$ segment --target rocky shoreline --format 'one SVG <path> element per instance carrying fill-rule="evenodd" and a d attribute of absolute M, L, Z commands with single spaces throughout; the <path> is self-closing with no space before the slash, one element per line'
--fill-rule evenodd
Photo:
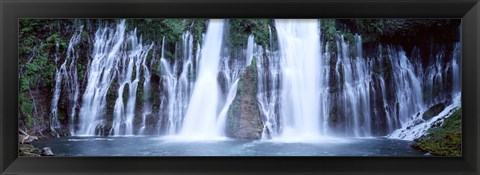
<path fill-rule="evenodd" d="M 54 154 L 51 149 L 50 147 L 45 147 L 41 149 L 34 146 L 33 143 L 38 141 L 40 139 L 44 139 L 43 137 L 33 136 L 22 130 L 19 130 L 19 139 L 18 146 L 19 156 L 54 156 Z"/>

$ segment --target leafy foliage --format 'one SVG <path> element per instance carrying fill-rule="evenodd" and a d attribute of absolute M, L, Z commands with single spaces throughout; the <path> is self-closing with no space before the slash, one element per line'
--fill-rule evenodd
<path fill-rule="evenodd" d="M 335 19 L 322 19 L 321 22 L 321 31 L 325 33 L 324 34 L 325 40 L 329 41 L 333 41 L 337 32 L 335 25 Z"/>
<path fill-rule="evenodd" d="M 66 28 L 73 25 L 73 20 L 56 20 L 34 19 L 19 19 L 19 75 L 19 111 L 21 122 L 24 125 L 25 129 L 31 129 L 35 127 L 36 121 L 43 121 L 42 117 L 46 117 L 45 113 L 34 113 L 35 104 L 32 93 L 35 91 L 43 91 L 46 89 L 52 89 L 55 82 L 54 78 L 57 64 L 55 61 L 56 55 L 60 59 L 65 57 L 68 45 L 67 43 L 72 31 L 62 31 Z M 46 105 L 50 104 L 50 99 L 47 94 L 42 94 L 47 96 L 46 104 L 36 104 L 39 105 Z"/>
<path fill-rule="evenodd" d="M 244 46 L 245 42 L 246 42 L 249 35 L 253 34 L 255 38 L 255 42 L 263 46 L 268 46 L 269 42 L 269 30 L 268 28 L 271 22 L 271 19 L 230 19 L 228 27 L 229 27 L 227 45 L 232 48 Z"/>

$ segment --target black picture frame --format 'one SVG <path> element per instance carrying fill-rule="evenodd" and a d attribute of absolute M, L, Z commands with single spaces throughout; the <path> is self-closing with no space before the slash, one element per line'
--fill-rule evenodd
<path fill-rule="evenodd" d="M 226 173 L 247 174 L 289 174 L 293 173 L 308 174 L 470 174 L 480 174 L 479 148 L 480 144 L 479 95 L 480 53 L 480 4 L 478 0 L 296 0 L 138 0 L 0 0 L 0 17 L 1 21 L 0 34 L 1 43 L 0 76 L 0 174 L 160 174 L 164 173 L 191 174 L 222 174 Z M 462 18 L 462 92 L 463 134 L 462 157 L 431 157 L 427 158 L 415 157 L 17 157 L 18 133 L 17 129 L 18 117 L 18 51 L 18 18 L 190 18 L 232 18 L 236 17 L 249 18 L 384 18 Z"/>

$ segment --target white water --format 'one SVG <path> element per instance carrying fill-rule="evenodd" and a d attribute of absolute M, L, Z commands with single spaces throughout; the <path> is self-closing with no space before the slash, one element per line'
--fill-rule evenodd
<path fill-rule="evenodd" d="M 162 102 L 167 104 L 161 104 L 160 110 L 167 114 L 166 119 L 166 129 L 165 134 L 170 135 L 177 134 L 181 128 L 183 119 L 186 113 L 191 94 L 191 90 L 194 78 L 188 76 L 192 74 L 193 68 L 192 59 L 193 61 L 193 37 L 190 32 L 185 32 L 182 36 L 182 53 L 181 62 L 176 62 L 172 65 L 167 59 L 164 54 L 165 50 L 165 38 L 163 39 L 162 48 L 161 66 L 164 82 L 162 86 L 165 94 L 163 96 L 167 98 L 162 98 Z M 163 116 L 159 116 L 161 120 Z M 161 129 L 159 124 L 159 132 Z"/>
<path fill-rule="evenodd" d="M 410 120 L 410 116 L 417 113 L 425 108 L 425 106 L 422 97 L 422 90 L 420 80 L 418 76 L 414 72 L 414 67 L 406 56 L 403 50 L 400 49 L 395 51 L 390 51 L 389 55 L 390 55 L 391 60 L 390 60 L 393 65 L 394 88 L 396 89 L 395 96 L 396 94 L 397 103 L 400 105 L 397 108 L 398 117 L 400 122 L 402 126 L 408 121 Z M 389 50 L 394 48 L 389 47 Z"/>
<path fill-rule="evenodd" d="M 458 42 L 454 44 L 453 55 L 452 62 L 451 60 L 451 65 L 453 73 L 452 78 L 453 78 L 452 82 L 453 84 L 452 93 L 457 93 L 461 92 L 462 79 L 461 72 L 461 49 L 461 44 L 462 43 Z"/>
<path fill-rule="evenodd" d="M 219 71 L 219 67 L 223 33 L 224 20 L 212 19 L 209 22 L 205 39 L 202 49 L 200 60 L 197 80 L 196 80 L 192 94 L 184 120 L 180 136 L 195 139 L 211 139 L 217 137 L 222 137 L 224 134 L 224 128 L 220 127 L 218 123 L 224 123 L 223 119 L 219 119 L 217 118 L 219 103 L 219 85 L 217 81 L 217 75 Z"/>
<path fill-rule="evenodd" d="M 354 35 L 355 43 L 350 45 L 343 36 L 338 35 L 336 40 L 337 58 L 330 58 L 329 43 L 321 43 L 316 50 L 321 50 L 325 46 L 325 51 L 316 63 L 311 63 L 307 65 L 318 65 L 314 70 L 321 70 L 311 74 L 319 76 L 303 82 L 303 80 L 313 75 L 291 78 L 297 75 L 302 75 L 307 73 L 294 71 L 296 65 L 301 65 L 301 68 L 308 67 L 302 62 L 303 54 L 309 52 L 301 49 L 307 49 L 316 44 L 309 44 L 308 47 L 297 43 L 299 39 L 285 33 L 284 26 L 277 25 L 277 29 L 280 46 L 280 57 L 273 52 L 269 52 L 268 57 L 257 61 L 258 75 L 258 92 L 257 96 L 264 126 L 262 133 L 262 138 L 289 141 L 284 133 L 290 133 L 290 140 L 301 140 L 303 134 L 305 139 L 321 139 L 317 137 L 342 135 L 354 137 L 369 137 L 374 135 L 374 127 L 384 127 L 387 134 L 400 127 L 406 122 L 411 120 L 410 116 L 425 108 L 422 97 L 421 75 L 417 75 L 417 71 L 422 72 L 411 63 L 402 49 L 387 45 L 387 58 L 383 58 L 380 46 L 378 58 L 367 58 L 363 56 L 362 41 L 361 36 Z M 308 99 L 316 110 L 314 117 L 304 116 L 308 110 Z M 384 72 L 390 66 L 392 73 L 392 79 L 386 82 L 383 76 L 387 76 Z M 329 80 L 332 75 L 337 82 L 334 87 L 330 87 Z M 373 109 L 372 105 L 376 105 L 377 99 L 385 106 Z M 317 89 L 314 93 L 309 91 L 297 87 L 307 87 Z M 335 59 L 332 65 L 334 74 L 330 75 L 330 59 Z M 286 43 L 295 43 L 293 47 L 303 47 L 292 49 Z M 332 126 L 328 120 L 337 120 L 337 124 Z M 293 112 L 299 106 L 304 107 L 297 113 Z M 389 93 L 393 93 L 393 99 L 388 99 Z M 301 121 L 308 121 L 305 126 L 301 125 Z M 288 56 L 296 60 L 288 62 Z M 311 98 L 301 99 L 308 94 Z M 291 34 L 297 31 L 290 28 Z M 375 89 L 375 81 L 378 85 L 378 89 Z M 299 49 L 301 53 L 292 52 Z M 331 119 L 332 111 L 335 118 Z M 384 123 L 375 120 L 385 120 Z M 381 91 L 377 96 L 376 90 Z M 377 129 L 376 135 L 381 134 Z M 381 119 L 381 112 L 385 118 Z M 310 94 L 319 94 L 316 97 Z M 283 105 L 279 109 L 278 104 Z M 372 118 L 373 114 L 378 118 Z M 288 107 L 283 107 L 286 103 Z M 306 68 L 301 71 L 309 70 Z"/>
<path fill-rule="evenodd" d="M 452 57 L 450 61 L 443 65 L 438 62 L 446 58 L 443 49 L 435 55 L 435 59 L 434 63 L 439 63 L 429 65 L 423 75 L 423 82 L 421 83 L 427 93 L 427 104 L 422 104 L 425 105 L 416 113 L 410 112 L 410 116 L 406 122 L 402 123 L 402 127 L 388 135 L 389 138 L 407 140 L 413 140 L 419 138 L 427 133 L 428 129 L 434 125 L 438 126 L 442 123 L 444 119 L 448 117 L 459 108 L 461 107 L 461 70 L 458 63 L 461 56 L 461 48 L 460 43 L 455 43 L 452 49 Z M 426 121 L 422 117 L 424 113 L 429 109 L 424 106 L 431 106 L 439 103 L 447 103 L 445 109 L 437 115 Z M 445 82 L 448 81 L 452 82 L 452 92 L 445 91 L 446 85 L 440 82 Z M 446 79 L 446 75 L 450 73 L 452 74 L 451 80 Z M 451 95 L 452 102 L 448 103 L 447 95 Z M 440 93 L 442 94 L 431 97 L 430 96 L 436 93 Z"/>
<path fill-rule="evenodd" d="M 152 95 L 150 94 L 151 86 L 150 88 L 151 74 L 149 68 L 149 66 L 147 66 L 147 59 L 144 59 L 142 63 L 142 66 L 144 74 L 143 93 L 144 102 L 143 103 L 142 123 L 140 129 L 138 133 L 139 135 L 143 135 L 145 134 L 146 124 L 146 116 L 152 113 L 152 109 L 150 97 Z M 154 60 L 152 58 L 151 62 L 153 63 Z M 151 63 L 150 66 L 152 65 Z"/>
<path fill-rule="evenodd" d="M 254 51 L 259 49 L 256 47 L 260 47 L 258 46 L 254 43 L 254 36 L 252 35 L 250 35 L 247 40 L 247 44 L 246 57 L 247 57 L 246 62 L 246 67 L 250 66 L 252 63 L 252 62 L 254 55 Z"/>
<path fill-rule="evenodd" d="M 74 122 L 79 92 L 78 78 L 77 71 L 76 60 L 78 57 L 78 53 L 75 49 L 81 39 L 81 34 L 83 30 L 83 26 L 79 26 L 74 33 L 70 39 L 66 53 L 67 54 L 65 60 L 61 65 L 59 69 L 56 70 L 55 77 L 55 83 L 51 109 L 50 125 L 50 129 L 57 134 L 57 138 L 59 136 L 55 129 L 62 127 L 58 118 L 58 104 L 60 97 L 62 89 L 62 80 L 64 80 L 66 94 L 68 94 L 68 98 L 71 105 L 68 110 L 69 114 L 69 119 L 70 123 L 69 130 L 71 135 L 74 135 Z M 57 42 L 56 45 L 55 62 L 57 62 L 59 58 L 59 45 Z M 67 64 L 68 60 L 70 63 L 70 65 L 67 70 Z"/>
<path fill-rule="evenodd" d="M 266 51 L 267 56 L 265 57 L 259 56 L 257 60 L 257 80 L 258 78 L 257 87 L 257 98 L 263 124 L 262 135 L 262 139 L 270 139 L 274 137 L 278 136 L 279 128 L 278 124 L 279 118 L 278 120 L 279 93 L 279 89 L 280 73 L 281 73 L 279 65 L 278 52 L 273 52 L 273 47 L 272 32 L 269 26 L 269 30 L 270 40 L 269 47 Z M 262 53 L 258 54 L 262 56 Z"/>
<path fill-rule="evenodd" d="M 136 90 L 141 74 L 140 70 L 141 64 L 146 57 L 152 45 L 143 46 L 142 42 L 136 35 L 136 31 L 131 32 L 127 37 L 125 31 L 125 19 L 117 24 L 116 28 L 111 28 L 107 26 L 98 29 L 95 34 L 94 47 L 92 54 L 92 59 L 88 67 L 87 85 L 82 100 L 83 104 L 80 110 L 79 123 L 79 130 L 75 133 L 78 135 L 88 136 L 105 134 L 104 129 L 107 123 L 106 118 L 106 96 L 114 79 L 118 78 L 118 89 L 117 93 L 118 97 L 115 103 L 114 112 L 114 119 L 111 130 L 109 131 L 111 135 L 133 135 L 133 119 L 135 115 Z M 128 87 L 128 95 L 126 107 L 124 104 L 123 95 L 126 87 Z M 133 71 L 135 67 L 135 77 L 132 81 Z"/>
<path fill-rule="evenodd" d="M 113 80 L 115 75 L 115 70 L 112 69 L 117 63 L 120 56 L 119 50 L 124 40 L 125 27 L 125 23 L 123 20 L 121 23 L 117 24 L 116 29 L 111 29 L 107 27 L 98 29 L 95 34 L 94 49 L 92 53 L 92 59 L 88 67 L 87 85 L 82 100 L 83 104 L 80 110 L 79 121 L 79 130 L 76 131 L 76 135 L 100 135 L 102 132 L 96 130 L 104 127 L 106 123 L 104 116 L 105 115 L 104 111 L 106 103 L 106 99 L 105 98 L 110 85 Z"/>
<path fill-rule="evenodd" d="M 52 101 L 52 114 L 56 114 L 57 105 L 60 98 L 62 81 L 67 82 L 70 105 L 70 132 L 79 135 L 117 135 L 151 134 L 148 128 L 147 116 L 152 113 L 158 115 L 157 134 L 178 136 L 184 140 L 200 140 L 223 139 L 225 135 L 227 112 L 235 97 L 239 78 L 246 67 L 251 65 L 256 57 L 257 77 L 257 98 L 263 124 L 262 138 L 278 141 L 290 141 L 321 140 L 330 136 L 341 136 L 366 137 L 379 134 L 374 132 L 375 128 L 386 128 L 387 134 L 410 123 L 416 114 L 434 103 L 448 99 L 448 94 L 431 101 L 424 101 L 422 92 L 426 90 L 433 91 L 434 86 L 444 84 L 448 81 L 453 81 L 452 94 L 458 93 L 461 88 L 460 69 L 460 44 L 454 44 L 453 60 L 440 67 L 436 63 L 446 58 L 444 52 L 438 52 L 436 58 L 423 70 L 422 66 L 414 56 L 408 58 L 401 47 L 385 46 L 389 57 L 382 57 L 382 51 L 378 53 L 378 58 L 368 58 L 363 56 L 361 36 L 355 35 L 355 43 L 348 43 L 344 37 L 339 35 L 334 43 L 321 42 L 318 20 L 275 20 L 275 28 L 279 48 L 274 48 L 276 42 L 270 29 L 270 45 L 264 49 L 255 44 L 255 38 L 251 34 L 246 41 L 247 47 L 242 50 L 245 60 L 228 56 L 231 52 L 222 47 L 224 24 L 223 20 L 210 20 L 203 44 L 193 53 L 193 35 L 186 30 L 181 39 L 175 46 L 174 58 L 167 58 L 164 37 L 160 59 L 154 56 L 148 65 L 147 56 L 154 45 L 144 44 L 134 31 L 125 32 L 125 22 L 121 21 L 116 27 L 102 26 L 96 31 L 93 50 L 87 69 L 86 86 L 81 103 L 78 130 L 74 133 L 75 127 L 74 121 L 79 93 L 76 68 L 74 61 L 77 55 L 72 46 L 71 61 L 65 60 L 57 72 L 54 94 Z M 160 98 L 160 108 L 152 111 L 150 97 L 154 88 L 160 88 L 160 95 L 152 98 Z M 106 99 L 107 95 L 112 94 L 116 99 L 113 113 L 106 110 Z M 143 79 L 143 105 L 137 105 L 137 88 Z M 160 87 L 150 87 L 150 80 L 155 73 L 160 74 Z M 335 107 L 337 111 L 336 116 L 338 126 L 334 126 L 330 120 Z M 105 132 L 108 117 L 113 117 L 112 128 Z M 390 79 L 385 72 L 376 71 L 378 65 L 381 71 L 390 67 L 392 72 Z M 337 57 L 331 56 L 330 48 L 337 44 Z M 153 61 L 159 62 L 160 72 L 153 72 Z M 384 106 L 377 106 L 376 101 L 381 101 Z M 134 120 L 140 121 L 138 126 L 134 126 Z"/>
<path fill-rule="evenodd" d="M 322 76 L 318 70 L 320 70 L 321 62 L 320 46 L 319 33 L 320 35 L 318 20 L 299 20 L 281 19 L 275 21 L 278 36 L 281 62 L 280 66 L 282 70 L 281 99 L 281 130 L 280 137 L 285 139 L 300 138 L 311 139 L 321 135 L 321 129 L 323 120 L 320 116 L 320 101 L 318 93 L 320 91 L 322 80 Z"/>
<path fill-rule="evenodd" d="M 371 124 L 370 117 L 371 119 L 370 94 L 371 72 L 371 68 L 366 58 L 363 58 L 362 41 L 360 35 L 355 35 L 356 42 L 355 45 L 355 56 L 349 54 L 350 50 L 349 45 L 345 40 L 343 36 L 339 36 L 340 41 L 337 40 L 337 44 L 338 56 L 336 66 L 337 77 L 341 77 L 344 79 L 339 79 L 338 85 L 343 85 L 341 94 L 341 98 L 343 102 L 343 111 L 346 117 L 346 132 L 348 136 L 360 137 L 361 136 L 371 136 Z"/>
<path fill-rule="evenodd" d="M 153 45 L 143 46 L 142 39 L 137 37 L 135 29 L 134 31 L 130 33 L 127 39 L 123 49 L 131 49 L 123 51 L 120 62 L 116 69 L 118 69 L 118 84 L 119 86 L 118 91 L 117 98 L 114 109 L 114 118 L 110 132 L 110 135 L 116 135 L 114 136 L 125 135 L 133 135 L 133 122 L 135 115 L 135 111 L 136 99 L 138 84 L 140 80 L 141 70 L 146 59 L 148 53 Z M 127 103 L 125 107 L 124 100 L 125 87 L 128 87 Z M 142 72 L 148 77 L 150 72 Z M 135 74 L 134 79 L 132 79 L 134 71 L 135 69 Z"/>
<path fill-rule="evenodd" d="M 64 72 L 66 72 L 65 67 L 67 60 L 66 58 L 65 61 L 60 67 L 60 69 L 57 69 L 55 74 L 55 78 L 54 95 L 52 101 L 51 109 L 50 124 L 50 130 L 56 133 L 56 129 L 60 128 L 60 122 L 58 119 L 57 113 L 58 107 L 57 107 L 61 92 L 62 74 L 64 74 Z M 56 49 L 55 60 L 58 60 L 58 44 L 57 42 Z M 57 132 L 57 136 L 58 138 L 58 134 Z"/>
<path fill-rule="evenodd" d="M 424 111 L 420 112 L 419 115 L 415 115 L 412 120 L 404 124 L 402 128 L 396 130 L 388 136 L 388 138 L 406 140 L 412 140 L 417 139 L 426 134 L 427 134 L 428 129 L 434 125 L 438 126 L 442 124 L 444 119 L 448 117 L 456 111 L 461 105 L 461 93 L 457 93 L 453 99 L 453 102 L 449 105 L 444 108 L 439 114 L 426 121 L 425 122 L 422 118 Z M 422 123 L 417 123 L 418 119 L 424 122 L 420 122 Z"/>

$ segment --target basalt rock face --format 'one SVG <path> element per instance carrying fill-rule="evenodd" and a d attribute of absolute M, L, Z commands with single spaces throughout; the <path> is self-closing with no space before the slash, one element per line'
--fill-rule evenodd
<path fill-rule="evenodd" d="M 227 125 L 227 136 L 240 139 L 260 139 L 263 126 L 262 125 L 262 121 L 260 117 L 260 109 L 258 108 L 256 95 L 257 91 L 257 75 L 256 64 L 253 64 L 247 68 L 240 79 L 238 83 L 238 87 L 236 96 L 230 107 L 228 112 Z"/>
<path fill-rule="evenodd" d="M 424 120 L 428 120 L 435 116 L 436 116 L 446 107 L 444 103 L 440 103 L 435 105 L 434 105 L 427 110 L 423 115 L 422 117 Z"/>

